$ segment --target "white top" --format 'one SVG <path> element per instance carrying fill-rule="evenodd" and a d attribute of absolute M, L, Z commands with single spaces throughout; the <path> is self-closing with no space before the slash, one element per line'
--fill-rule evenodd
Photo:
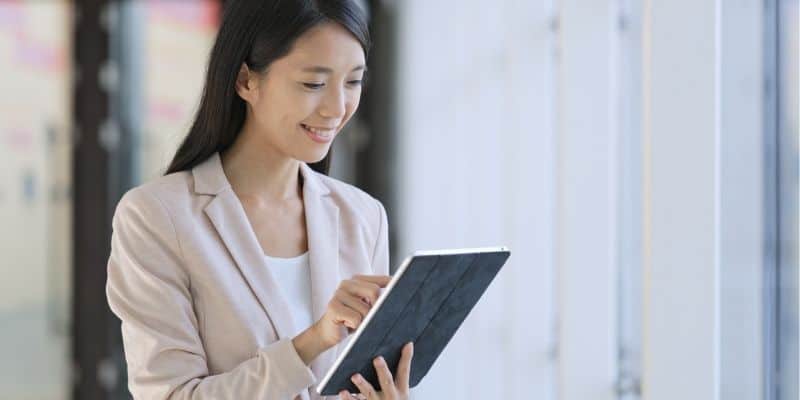
<path fill-rule="evenodd" d="M 290 258 L 281 258 L 265 255 L 266 262 L 277 281 L 289 306 L 290 312 L 295 324 L 295 332 L 292 334 L 296 335 L 308 328 L 314 323 L 312 314 L 311 295 L 310 268 L 308 254 L 308 250 L 301 255 Z"/>

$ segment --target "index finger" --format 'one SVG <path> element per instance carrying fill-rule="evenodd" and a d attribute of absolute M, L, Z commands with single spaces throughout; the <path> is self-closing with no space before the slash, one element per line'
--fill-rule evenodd
<path fill-rule="evenodd" d="M 387 275 L 355 275 L 352 279 L 364 281 L 376 284 L 381 287 L 385 287 L 390 282 L 392 277 Z"/>

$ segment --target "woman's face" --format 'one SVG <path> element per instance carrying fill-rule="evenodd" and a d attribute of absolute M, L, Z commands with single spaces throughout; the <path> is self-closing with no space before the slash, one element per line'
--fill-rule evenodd
<path fill-rule="evenodd" d="M 237 84 L 237 92 L 249 105 L 246 125 L 250 125 L 259 142 L 263 139 L 269 146 L 288 157 L 309 163 L 320 161 L 329 151 L 332 141 L 357 109 L 361 94 L 361 83 L 365 70 L 365 56 L 361 45 L 349 31 L 335 23 L 325 23 L 312 28 L 297 39 L 293 47 L 287 55 L 275 61 L 261 74 L 241 72 Z"/>

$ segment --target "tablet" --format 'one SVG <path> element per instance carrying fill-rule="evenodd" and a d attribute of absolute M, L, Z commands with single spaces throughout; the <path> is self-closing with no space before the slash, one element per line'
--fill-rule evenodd
<path fill-rule="evenodd" d="M 406 258 L 365 318 L 354 333 L 348 344 L 316 388 L 317 393 L 324 396 L 337 394 L 344 389 L 353 394 L 360 392 L 349 378 L 358 372 L 377 390 L 381 389 L 372 361 L 376 357 L 383 356 L 392 373 L 396 373 L 403 345 L 414 341 L 414 355 L 412 359 L 409 384 L 413 388 L 421 381 L 511 254 L 506 247 L 481 248 L 418 251 Z"/>

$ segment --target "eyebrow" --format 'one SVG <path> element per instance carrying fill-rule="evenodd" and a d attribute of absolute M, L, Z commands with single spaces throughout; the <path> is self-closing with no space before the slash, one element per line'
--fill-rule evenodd
<path fill-rule="evenodd" d="M 313 66 L 307 67 L 302 69 L 303 72 L 322 73 L 330 74 L 334 72 L 331 68 L 326 67 L 322 66 Z M 355 67 L 351 72 L 362 70 L 365 72 L 367 71 L 367 67 L 363 65 L 358 65 L 360 66 Z"/>

